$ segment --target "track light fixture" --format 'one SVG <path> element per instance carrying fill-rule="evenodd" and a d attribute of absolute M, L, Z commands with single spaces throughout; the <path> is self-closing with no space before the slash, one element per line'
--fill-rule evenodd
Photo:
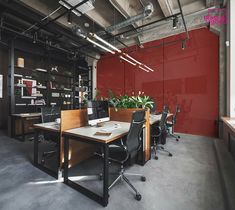
<path fill-rule="evenodd" d="M 90 33 L 88 34 L 98 40 L 104 44 L 108 46 L 119 53 L 121 53 L 121 50 L 117 48 L 103 39 L 94 33 Z"/>
<path fill-rule="evenodd" d="M 179 17 L 175 16 L 173 18 L 173 29 L 176 29 L 177 27 L 178 22 L 178 18 Z"/>
<path fill-rule="evenodd" d="M 89 42 L 101 48 L 106 51 L 112 53 L 110 54 L 115 54 L 115 51 L 121 54 L 120 56 L 119 54 L 119 58 L 135 66 L 139 65 L 138 66 L 139 68 L 147 72 L 151 71 L 151 72 L 155 71 L 146 65 L 140 62 L 126 53 L 123 52 L 119 49 L 103 39 L 94 33 L 88 33 L 88 35 L 82 34 L 80 29 L 79 28 L 75 28 L 74 32 L 79 36 L 85 39 Z M 90 38 L 93 38 L 102 43 L 99 43 Z M 103 43 L 104 45 L 100 44 Z"/>
<path fill-rule="evenodd" d="M 135 66 L 137 65 L 137 64 L 127 59 L 122 56 L 118 56 L 121 57 L 119 58 Z"/>
<path fill-rule="evenodd" d="M 111 50 L 96 42 L 92 40 L 88 37 L 84 38 L 91 43 L 105 50 L 106 51 L 111 52 L 109 53 L 115 54 L 115 52 Z"/>
<path fill-rule="evenodd" d="M 141 63 L 129 55 L 125 53 L 123 53 L 124 55 L 136 63 L 140 65 L 142 65 L 142 63 Z"/>
<path fill-rule="evenodd" d="M 139 68 L 147 72 L 150 72 L 148 70 L 141 66 L 139 66 Z"/>
<path fill-rule="evenodd" d="M 71 12 L 68 12 L 67 21 L 67 22 L 70 26 L 72 23 L 72 19 Z"/>
<path fill-rule="evenodd" d="M 148 70 L 153 72 L 154 70 L 147 66 L 148 65 L 143 65 L 144 67 L 148 69 Z"/>
<path fill-rule="evenodd" d="M 184 50 L 185 50 L 186 46 L 186 40 L 183 40 L 181 43 L 181 49 Z"/>

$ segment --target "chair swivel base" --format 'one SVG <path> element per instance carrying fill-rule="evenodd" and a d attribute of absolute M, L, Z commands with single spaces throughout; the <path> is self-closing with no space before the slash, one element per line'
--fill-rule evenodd
<path fill-rule="evenodd" d="M 121 171 L 118 173 L 112 174 L 115 175 L 119 174 L 118 175 L 118 176 L 114 181 L 109 187 L 109 191 L 119 180 L 124 180 L 131 188 L 135 193 L 135 196 L 136 200 L 140 201 L 142 197 L 141 196 L 141 195 L 137 190 L 131 183 L 127 177 L 125 176 L 135 176 L 140 177 L 142 182 L 146 181 L 146 177 L 140 174 L 126 173 L 125 174 L 124 169 L 122 165 L 121 167 Z"/>
<path fill-rule="evenodd" d="M 177 142 L 178 141 L 180 140 L 178 139 L 182 138 L 178 135 L 176 135 L 173 133 L 168 132 L 168 133 L 170 136 L 171 137 L 175 138 Z"/>
<path fill-rule="evenodd" d="M 167 155 L 170 157 L 174 156 L 173 155 L 173 154 L 167 150 L 162 146 L 158 145 L 154 145 L 156 146 L 153 146 L 153 148 L 155 155 L 155 159 L 158 160 L 157 151 L 158 150 L 169 154 Z"/>

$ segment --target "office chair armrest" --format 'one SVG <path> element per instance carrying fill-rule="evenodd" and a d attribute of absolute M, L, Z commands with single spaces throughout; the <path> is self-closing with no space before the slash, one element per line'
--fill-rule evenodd
<path fill-rule="evenodd" d="M 126 146 L 123 142 L 123 139 L 120 139 L 120 144 L 110 144 L 109 147 L 117 147 L 121 148 L 125 151 L 127 151 L 127 147 Z"/>

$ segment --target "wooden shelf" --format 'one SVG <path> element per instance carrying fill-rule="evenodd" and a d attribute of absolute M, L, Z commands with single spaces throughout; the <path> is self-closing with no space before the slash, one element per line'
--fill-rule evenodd
<path fill-rule="evenodd" d="M 26 85 L 16 84 L 13 86 L 18 87 L 26 87 Z"/>
<path fill-rule="evenodd" d="M 71 78 L 73 78 L 73 75 L 69 75 L 58 72 L 51 72 L 51 75 L 64 77 Z"/>
<path fill-rule="evenodd" d="M 16 65 L 14 67 L 18 69 L 21 69 L 24 70 L 22 69 L 32 71 L 35 69 L 24 67 L 20 67 Z"/>

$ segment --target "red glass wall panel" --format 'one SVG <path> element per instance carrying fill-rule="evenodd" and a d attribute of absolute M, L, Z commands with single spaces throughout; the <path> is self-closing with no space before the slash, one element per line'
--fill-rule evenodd
<path fill-rule="evenodd" d="M 151 42 L 144 44 L 144 48 L 140 49 L 135 46 L 127 50 L 129 54 L 138 60 L 146 64 L 156 71 L 152 73 L 147 73 L 132 65 L 125 62 L 121 62 L 118 57 L 108 55 L 101 58 L 98 63 L 97 72 L 97 87 L 104 96 L 108 88 L 119 94 L 127 94 L 131 95 L 133 91 L 136 93 L 140 91 L 154 98 L 157 103 L 157 108 L 160 112 L 164 104 L 169 105 L 171 112 L 174 112 L 176 104 L 179 104 L 181 111 L 178 117 L 177 125 L 175 130 L 179 132 L 209 136 L 217 136 L 217 128 L 214 121 L 218 118 L 218 87 L 219 75 L 218 71 L 219 67 L 218 48 L 219 43 L 218 36 L 214 34 L 207 29 L 201 29 L 190 32 L 190 37 L 185 50 L 181 50 L 181 43 L 177 42 L 184 34 L 179 35 L 156 41 Z"/>

